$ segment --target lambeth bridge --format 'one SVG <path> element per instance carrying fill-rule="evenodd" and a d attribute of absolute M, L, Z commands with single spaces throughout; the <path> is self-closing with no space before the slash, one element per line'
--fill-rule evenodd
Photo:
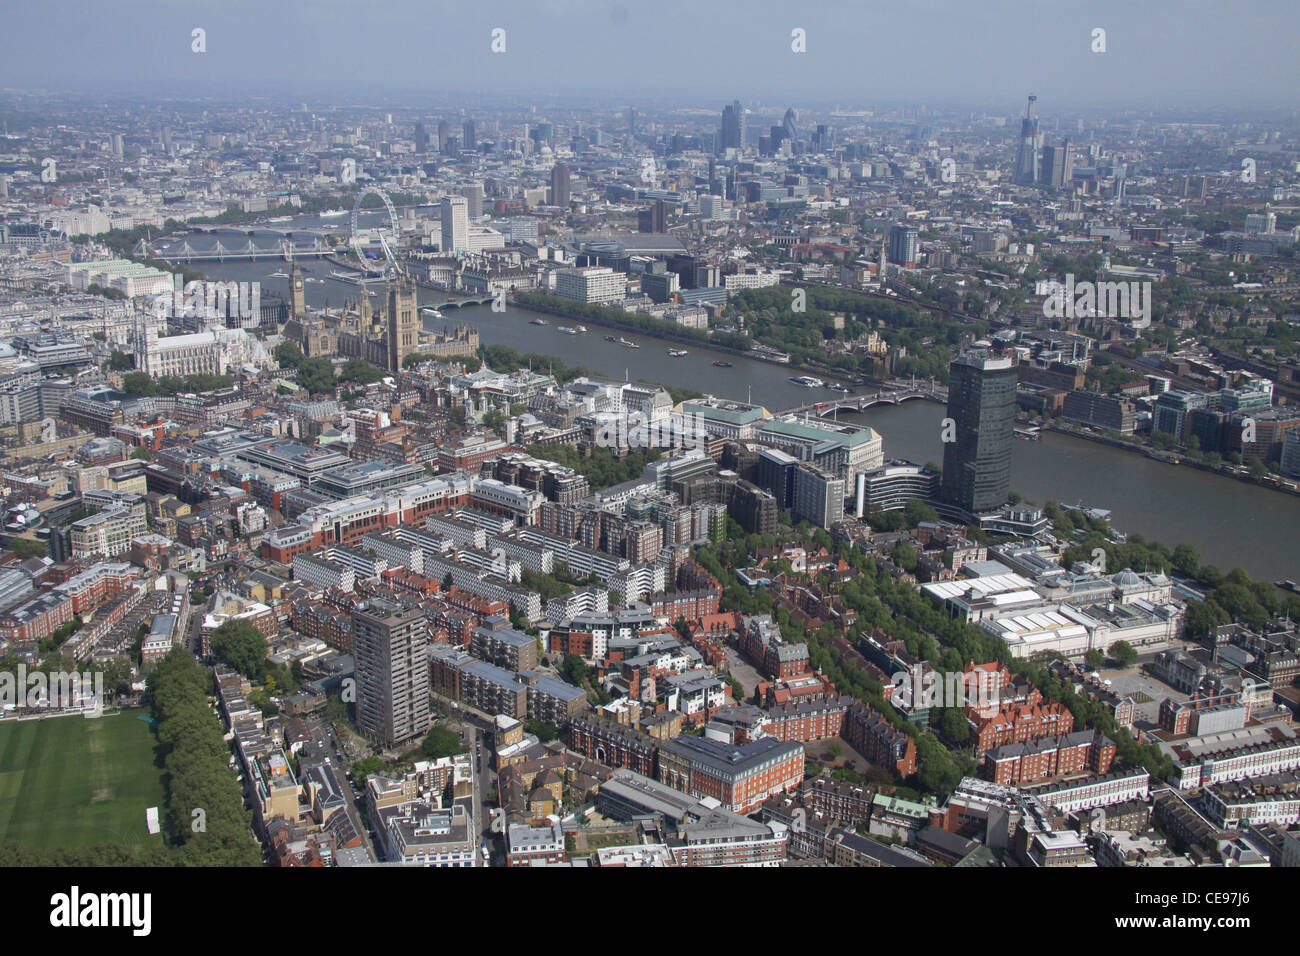
<path fill-rule="evenodd" d="M 934 383 L 919 383 L 894 389 L 884 389 L 871 393 L 841 395 L 837 397 L 784 410 L 775 414 L 784 415 L 800 415 L 809 414 L 821 417 L 831 416 L 840 412 L 860 412 L 875 405 L 897 405 L 907 400 L 922 399 L 946 404 L 949 392 L 945 386 Z"/>

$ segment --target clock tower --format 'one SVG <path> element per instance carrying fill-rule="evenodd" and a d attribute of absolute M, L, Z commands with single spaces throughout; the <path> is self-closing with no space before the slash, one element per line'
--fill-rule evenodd
<path fill-rule="evenodd" d="M 295 264 L 292 269 L 290 279 L 291 301 L 291 317 L 298 318 L 305 316 L 306 312 L 305 305 L 305 289 L 303 276 L 299 267 Z"/>

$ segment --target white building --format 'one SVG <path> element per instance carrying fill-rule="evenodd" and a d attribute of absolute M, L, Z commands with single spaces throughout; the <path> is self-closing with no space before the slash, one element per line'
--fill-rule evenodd
<path fill-rule="evenodd" d="M 626 275 L 604 266 L 564 269 L 557 272 L 555 288 L 557 296 L 584 303 L 605 303 L 623 298 L 626 293 Z"/>
<path fill-rule="evenodd" d="M 469 240 L 470 234 L 467 199 L 459 196 L 446 196 L 441 201 L 441 252 L 453 254 L 463 252 L 478 251 L 469 249 Z"/>

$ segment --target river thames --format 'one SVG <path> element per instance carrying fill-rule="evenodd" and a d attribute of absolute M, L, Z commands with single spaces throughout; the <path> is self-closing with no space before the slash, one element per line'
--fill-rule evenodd
<path fill-rule="evenodd" d="M 1203 560 L 1227 571 L 1239 566 L 1258 579 L 1300 579 L 1300 498 L 1184 466 L 1164 464 L 1134 453 L 1047 431 L 1039 441 L 1015 441 L 1012 488 L 1039 505 L 1049 500 L 1111 510 L 1113 527 L 1172 545 L 1187 543 L 1198 549 Z M 487 305 L 445 310 L 443 320 L 425 316 L 426 329 L 446 329 L 465 324 L 477 328 L 482 345 L 505 345 L 520 351 L 553 355 L 608 378 L 650 381 L 756 403 L 775 411 L 834 396 L 833 392 L 791 384 L 789 368 L 687 344 L 687 357 L 669 357 L 666 350 L 679 344 L 593 325 L 584 336 L 558 334 L 556 326 L 579 322 L 546 315 L 547 326 L 529 324 L 536 314 L 515 306 L 496 314 Z M 942 463 L 940 428 L 944 407 L 931 401 L 913 400 L 897 406 L 877 406 L 864 413 L 841 416 L 847 421 L 869 424 L 883 436 L 885 457 Z M 275 292 L 288 298 L 288 280 L 269 274 L 289 271 L 286 262 L 271 260 L 261 262 L 205 263 L 200 268 L 214 279 L 262 282 L 263 297 Z M 339 308 L 346 299 L 358 296 L 358 286 L 328 277 L 335 266 L 321 259 L 301 262 L 304 275 L 321 280 L 305 285 L 308 306 Z M 631 349 L 603 340 L 610 332 L 642 345 Z M 441 302 L 444 294 L 420 288 L 420 303 Z M 734 364 L 729 369 L 712 366 L 717 358 Z M 370 284 L 380 294 L 371 300 L 379 305 L 383 284 Z"/>

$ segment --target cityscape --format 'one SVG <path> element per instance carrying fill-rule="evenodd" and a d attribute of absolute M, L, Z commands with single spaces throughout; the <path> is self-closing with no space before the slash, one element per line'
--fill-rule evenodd
<path fill-rule="evenodd" d="M 761 72 L 709 65 L 664 47 L 663 72 L 596 76 L 526 51 L 533 29 L 505 12 L 476 31 L 431 79 L 395 65 L 391 90 L 371 75 L 282 81 L 202 4 L 174 17 L 143 3 L 159 61 L 132 74 L 117 50 L 56 80 L 16 51 L 0 95 L 0 852 L 11 867 L 201 867 L 1258 869 L 1300 866 L 1300 132 L 1292 63 L 1265 97 L 1191 78 L 1181 99 L 1130 63 L 1120 6 L 1105 27 L 1062 16 L 1063 57 L 1115 59 L 1106 80 L 1003 67 L 988 82 L 929 76 L 920 88 L 831 85 L 816 68 L 787 82 L 783 57 L 814 59 L 831 23 L 858 29 L 857 11 L 805 17 L 763 8 L 772 36 Z M 654 39 L 648 10 L 574 2 L 529 14 Z M 295 58 L 326 3 L 268 13 Z M 228 86 L 180 73 L 173 88 L 150 73 L 223 57 Z M 50 922 L 74 926 L 85 911 L 75 885 Z M 1213 926 L 1252 925 L 1223 900 Z"/>

